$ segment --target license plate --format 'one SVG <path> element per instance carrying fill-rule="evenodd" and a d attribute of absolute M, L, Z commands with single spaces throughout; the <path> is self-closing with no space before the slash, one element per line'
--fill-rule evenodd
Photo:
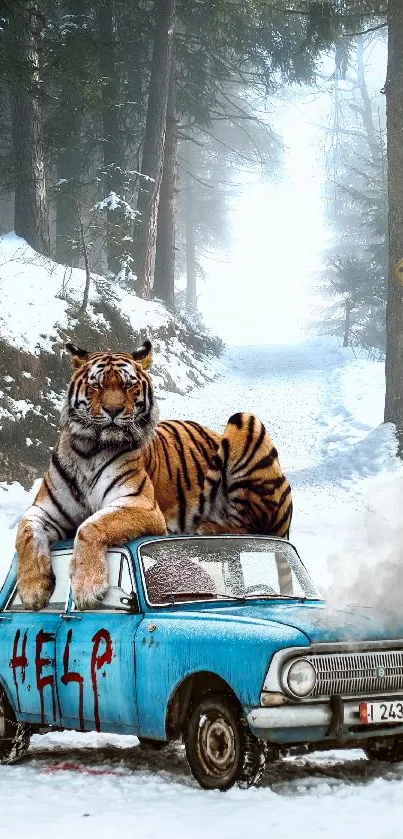
<path fill-rule="evenodd" d="M 403 699 L 402 701 L 374 702 L 361 702 L 359 708 L 360 720 L 362 724 L 385 723 L 398 723 L 399 721 L 403 721 Z"/>

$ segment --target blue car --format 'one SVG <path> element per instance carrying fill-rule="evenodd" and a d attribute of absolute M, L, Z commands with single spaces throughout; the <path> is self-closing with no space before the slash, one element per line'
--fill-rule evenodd
<path fill-rule="evenodd" d="M 291 751 L 361 746 L 371 758 L 403 760 L 403 625 L 393 636 L 366 612 L 329 611 L 317 592 L 294 547 L 283 539 L 256 536 L 174 537 L 144 537 L 108 551 L 109 590 L 97 610 L 77 611 L 70 591 L 69 566 L 73 543 L 58 543 L 51 553 L 56 586 L 48 606 L 38 613 L 24 610 L 16 588 L 16 558 L 0 592 L 0 761 L 14 762 L 27 750 L 31 733 L 57 728 L 136 734 L 144 744 L 159 745 L 183 737 L 190 770 L 203 788 L 226 790 L 236 783 L 245 787 L 258 781 L 268 759 L 274 760 Z"/>

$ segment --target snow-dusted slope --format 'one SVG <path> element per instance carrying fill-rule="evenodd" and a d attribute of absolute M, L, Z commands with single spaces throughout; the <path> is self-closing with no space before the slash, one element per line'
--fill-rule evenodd
<path fill-rule="evenodd" d="M 312 755 L 308 758 L 288 760 L 267 773 L 261 788 L 245 791 L 233 790 L 226 794 L 201 791 L 189 775 L 182 747 L 176 747 L 157 754 L 141 750 L 135 738 L 68 733 L 35 736 L 25 762 L 15 767 L 0 767 L 1 839 L 48 835 L 85 837 L 90 831 L 105 839 L 118 830 L 120 839 L 140 834 L 149 839 L 205 838 L 232 839 L 263 831 L 272 839 L 284 839 L 289 836 L 355 839 L 358 832 L 368 839 L 395 839 L 400 835 L 403 816 L 403 766 L 387 767 L 367 762 L 361 751 Z M 371 566 L 375 585 L 381 582 L 383 562 L 400 560 L 400 510 L 403 493 L 403 476 L 395 457 L 393 428 L 381 425 L 383 405 L 383 365 L 355 358 L 332 341 L 314 340 L 297 347 L 245 347 L 227 351 L 219 379 L 185 396 L 169 393 L 161 404 L 161 415 L 196 419 L 220 431 L 231 413 L 241 409 L 254 411 L 264 420 L 278 447 L 283 467 L 294 487 L 294 518 L 291 536 L 313 576 L 324 588 L 332 583 L 346 589 L 360 567 L 364 572 L 360 583 L 370 577 L 366 570 Z M 0 488 L 0 522 L 3 538 L 2 573 L 12 553 L 13 521 L 31 495 L 15 484 Z"/>
<path fill-rule="evenodd" d="M 12 233 L 0 238 L 0 477 L 10 480 L 16 477 L 28 488 L 35 476 L 44 470 L 49 454 L 49 447 L 55 441 L 62 396 L 69 377 L 69 361 L 63 347 L 67 340 L 91 350 L 106 349 L 132 350 L 147 337 L 152 340 L 154 349 L 154 381 L 157 393 L 162 397 L 170 389 L 183 394 L 213 378 L 214 372 L 211 360 L 222 347 L 219 339 L 177 314 L 173 316 L 161 303 L 141 300 L 122 282 L 92 274 L 87 305 L 82 312 L 82 305 L 86 278 L 84 271 L 60 265 L 38 254 L 23 240 Z"/>
<path fill-rule="evenodd" d="M 60 351 L 63 340 L 69 337 L 76 326 L 77 314 L 83 299 L 85 283 L 85 273 L 82 269 L 63 266 L 37 253 L 23 239 L 11 233 L 0 238 L 0 335 L 2 340 L 21 351 L 38 355 L 42 350 L 51 353 Z M 169 333 L 160 339 L 154 355 L 157 389 L 164 385 L 164 371 L 168 370 L 179 392 L 185 392 L 191 389 L 192 383 L 189 379 L 188 368 L 194 366 L 200 384 L 210 378 L 208 361 L 200 363 L 192 349 L 188 349 L 175 338 L 175 325 L 178 321 L 178 315 L 174 318 L 161 303 L 143 300 L 131 293 L 115 280 L 92 274 L 86 317 L 100 337 L 106 335 L 111 326 L 108 322 L 108 314 L 101 312 L 106 302 L 123 316 L 134 336 L 146 332 L 151 335 Z"/>

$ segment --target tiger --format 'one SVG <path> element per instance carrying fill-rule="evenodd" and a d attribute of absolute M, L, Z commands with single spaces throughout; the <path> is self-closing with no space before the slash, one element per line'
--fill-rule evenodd
<path fill-rule="evenodd" d="M 17 586 L 23 605 L 32 611 L 45 608 L 54 590 L 55 582 L 50 556 L 50 546 L 56 541 L 74 537 L 70 572 L 73 597 L 78 610 L 96 608 L 105 595 L 108 585 L 105 555 L 108 545 L 120 544 L 143 535 L 190 534 L 271 534 L 288 537 L 292 513 L 291 486 L 281 470 L 277 451 L 262 422 L 252 414 L 240 412 L 230 417 L 222 435 L 191 420 L 159 420 L 159 415 L 149 371 L 152 357 L 152 344 L 147 340 L 134 352 L 89 352 L 70 343 L 65 346 L 71 357 L 73 371 L 61 413 L 60 432 L 49 465 L 32 505 L 19 521 L 16 542 L 18 565 Z"/>

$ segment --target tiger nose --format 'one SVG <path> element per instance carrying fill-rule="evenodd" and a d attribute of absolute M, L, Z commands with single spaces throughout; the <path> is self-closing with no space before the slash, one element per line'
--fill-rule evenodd
<path fill-rule="evenodd" d="M 123 411 L 123 407 L 105 407 L 104 405 L 104 411 L 110 416 L 112 420 L 119 414 Z"/>

